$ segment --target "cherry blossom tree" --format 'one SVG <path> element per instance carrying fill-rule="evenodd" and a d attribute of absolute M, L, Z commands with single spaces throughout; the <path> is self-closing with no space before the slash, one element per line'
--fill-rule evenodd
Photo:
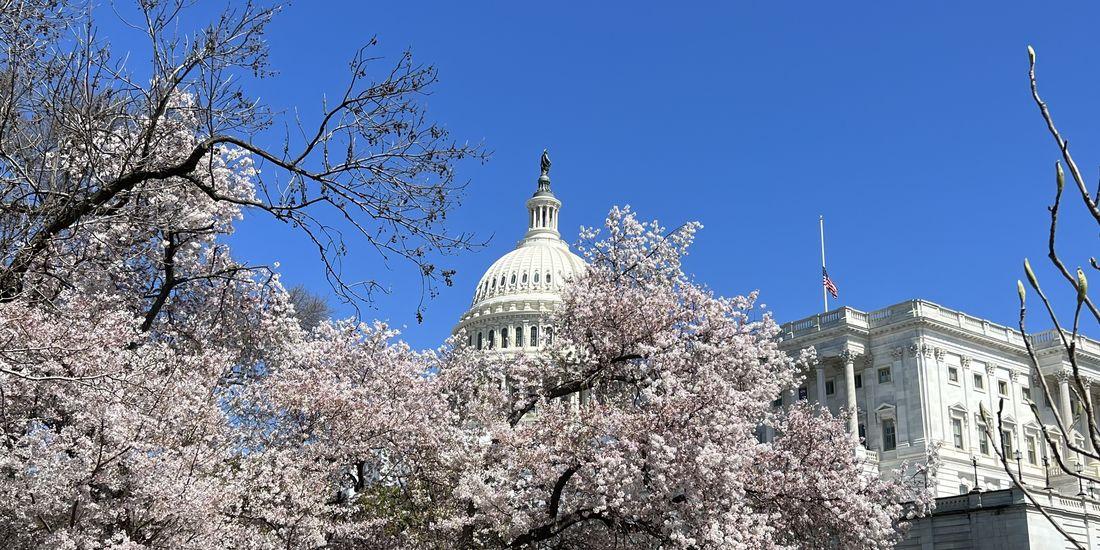
<path fill-rule="evenodd" d="M 481 149 L 452 141 L 442 127 L 428 121 L 419 100 L 435 80 L 435 70 L 404 55 L 387 67 L 366 48 L 351 59 L 349 83 L 336 103 L 323 104 L 315 127 L 283 120 L 300 135 L 271 150 L 252 139 L 279 119 L 238 84 L 268 74 L 263 29 L 279 9 L 247 4 L 229 9 L 192 35 L 181 32 L 190 2 L 144 0 L 119 14 L 149 38 L 147 76 L 136 77 L 128 68 L 138 57 L 111 50 L 83 4 L 52 0 L 0 0 L 0 320 L 0 548 L 160 547 L 312 547 L 364 539 L 381 522 L 357 521 L 358 505 L 340 497 L 339 486 L 359 449 L 382 453 L 368 435 L 350 434 L 344 445 L 321 452 L 323 435 L 297 407 L 311 390 L 318 401 L 330 400 L 356 368 L 370 370 L 358 383 L 373 396 L 356 402 L 378 415 L 416 401 L 428 360 L 392 344 L 358 367 L 352 361 L 374 352 L 369 343 L 385 329 L 323 325 L 311 333 L 303 330 L 272 266 L 251 266 L 235 260 L 223 239 L 243 215 L 270 215 L 313 240 L 336 290 L 345 297 L 367 297 L 372 285 L 345 284 L 338 265 L 346 250 L 340 235 L 350 230 L 380 253 L 410 260 L 430 293 L 437 281 L 448 283 L 451 272 L 432 263 L 432 252 L 463 250 L 471 241 L 440 226 L 459 194 L 454 168 L 464 158 L 485 156 Z M 335 381 L 310 368 L 320 362 L 343 373 Z M 405 378 L 386 357 L 402 358 Z M 340 427 L 324 419 L 327 431 Z"/>
<path fill-rule="evenodd" d="M 460 547 L 640 547 L 725 548 L 804 547 L 887 548 L 905 531 L 903 515 L 925 511 L 932 500 L 928 477 L 936 467 L 906 467 L 886 480 L 867 467 L 842 422 L 823 411 L 800 405 L 784 413 L 774 411 L 771 402 L 795 385 L 811 353 L 792 359 L 777 348 L 778 327 L 769 314 L 754 315 L 755 295 L 725 299 L 691 280 L 680 265 L 699 225 L 689 223 L 668 234 L 656 223 L 640 223 L 629 209 L 613 209 L 602 231 L 583 230 L 581 248 L 591 268 L 567 286 L 561 306 L 552 319 L 556 337 L 543 354 L 507 359 L 457 349 L 446 352 L 435 380 L 440 395 L 463 396 L 450 402 L 459 439 L 443 455 L 457 477 L 450 519 L 437 524 L 457 530 Z M 770 426 L 780 435 L 766 444 L 756 437 L 760 426 Z"/>
<path fill-rule="evenodd" d="M 454 163 L 481 150 L 452 142 L 439 126 L 426 122 L 416 98 L 434 79 L 434 72 L 404 57 L 375 79 L 373 58 L 363 51 L 351 61 L 351 84 L 339 101 L 323 107 L 320 124 L 280 150 L 264 149 L 249 137 L 275 119 L 230 77 L 267 71 L 261 31 L 277 10 L 245 4 L 192 35 L 175 35 L 186 2 L 141 1 L 135 12 L 150 41 L 150 79 L 136 79 L 103 41 L 81 7 L 54 0 L 0 1 L 0 324 L 0 546 L 16 548 L 161 548 L 656 547 L 699 548 L 888 547 L 904 528 L 903 517 L 928 505 L 928 471 L 909 467 L 884 480 L 869 472 L 841 423 L 824 411 L 801 407 L 776 412 L 769 403 L 797 382 L 810 353 L 792 359 L 777 349 L 777 324 L 748 297 L 724 298 L 692 280 L 681 267 L 699 225 L 690 223 L 670 233 L 626 210 L 613 209 L 603 230 L 584 230 L 581 245 L 591 269 L 569 285 L 551 321 L 555 337 L 542 354 L 492 355 L 464 346 L 461 334 L 435 351 L 413 351 L 385 324 L 325 321 L 305 330 L 275 268 L 237 262 L 223 239 L 245 215 L 270 215 L 313 238 L 337 289 L 349 296 L 358 290 L 341 282 L 338 262 L 345 246 L 318 210 L 331 209 L 381 253 L 409 258 L 427 281 L 447 281 L 450 273 L 427 260 L 429 251 L 460 249 L 470 243 L 438 226 L 455 199 Z M 767 443 L 755 436 L 763 425 L 779 434 Z"/>

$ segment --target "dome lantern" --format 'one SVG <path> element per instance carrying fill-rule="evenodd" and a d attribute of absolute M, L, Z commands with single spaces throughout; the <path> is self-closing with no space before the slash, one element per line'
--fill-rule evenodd
<path fill-rule="evenodd" d="M 554 195 L 550 186 L 551 181 L 549 175 L 551 163 L 547 150 L 544 149 L 540 161 L 541 173 L 539 177 L 536 192 L 526 203 L 528 211 L 528 228 L 525 238 L 529 238 L 541 236 L 547 236 L 553 238 L 561 238 L 558 229 L 558 214 L 562 203 Z"/>

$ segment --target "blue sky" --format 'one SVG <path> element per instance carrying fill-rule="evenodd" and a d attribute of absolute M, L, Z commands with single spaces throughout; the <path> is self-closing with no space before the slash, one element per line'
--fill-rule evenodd
<path fill-rule="evenodd" d="M 457 283 L 428 305 L 424 324 L 414 321 L 418 288 L 410 265 L 385 265 L 365 247 L 355 251 L 344 267 L 351 279 L 381 278 L 393 289 L 363 313 L 405 327 L 405 336 L 416 348 L 437 346 L 469 303 L 482 270 L 513 246 L 525 228 L 523 201 L 534 191 L 540 151 L 549 147 L 565 238 L 573 240 L 578 226 L 599 224 L 612 204 L 627 205 L 672 227 L 690 219 L 705 224 L 686 268 L 722 295 L 755 291 L 781 321 L 800 318 L 822 310 L 817 215 L 825 215 L 829 271 L 841 289 L 841 303 L 868 311 L 918 296 L 1008 325 L 1016 321 L 1015 283 L 1023 256 L 1030 256 L 1049 286 L 1057 284 L 1043 259 L 1056 149 L 1028 95 L 1026 44 L 1038 49 L 1040 86 L 1090 182 L 1096 180 L 1100 163 L 1100 36 L 1095 31 L 1098 7 L 1073 1 L 1053 10 L 1037 2 L 743 2 L 731 3 L 311 2 L 302 1 L 287 8 L 270 29 L 271 61 L 280 74 L 253 89 L 274 107 L 316 114 L 321 95 L 340 91 L 348 57 L 374 34 L 389 55 L 409 46 L 417 60 L 437 65 L 441 81 L 427 101 L 431 117 L 445 123 L 456 136 L 482 142 L 494 152 L 490 163 L 463 165 L 459 175 L 471 182 L 462 205 L 450 218 L 454 231 L 471 230 L 492 240 L 486 249 L 443 260 L 458 270 Z M 330 296 L 316 254 L 302 237 L 257 215 L 247 218 L 233 239 L 237 256 L 252 262 L 280 261 L 286 284 L 300 283 Z M 1062 244 L 1070 265 L 1084 265 L 1095 250 L 1096 229 L 1076 201 L 1064 214 Z M 124 48 L 134 37 L 117 28 L 110 38 Z"/>

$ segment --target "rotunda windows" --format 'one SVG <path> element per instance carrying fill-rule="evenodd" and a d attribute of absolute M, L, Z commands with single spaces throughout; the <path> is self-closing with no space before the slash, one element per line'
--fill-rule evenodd
<path fill-rule="evenodd" d="M 511 285 L 515 285 L 517 280 L 516 275 L 514 272 L 511 276 L 510 283 Z"/>
<path fill-rule="evenodd" d="M 535 272 L 533 280 L 536 284 L 540 282 L 540 276 L 538 272 Z"/>
<path fill-rule="evenodd" d="M 494 330 L 489 330 L 488 337 L 488 349 L 492 349 L 494 348 L 495 336 Z"/>
<path fill-rule="evenodd" d="M 528 273 L 524 272 L 522 275 L 522 282 L 523 284 L 527 284 L 528 280 Z"/>
<path fill-rule="evenodd" d="M 549 284 L 551 283 L 551 273 L 549 272 L 547 272 L 546 277 L 546 283 Z"/>

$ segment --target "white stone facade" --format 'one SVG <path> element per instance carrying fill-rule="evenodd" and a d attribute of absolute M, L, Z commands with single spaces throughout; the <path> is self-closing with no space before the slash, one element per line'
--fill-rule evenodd
<path fill-rule="evenodd" d="M 1089 511 L 1100 512 L 1092 495 L 1100 495 L 1100 487 L 1088 487 L 1062 472 L 1045 443 L 1041 430 L 1048 430 L 1058 438 L 1054 406 L 1064 418 L 1073 418 L 1070 437 L 1086 449 L 1091 447 L 1078 395 L 1097 402 L 1100 376 L 1100 341 L 1079 339 L 1077 359 L 1085 382 L 1080 390 L 1068 374 L 1072 365 L 1055 331 L 1030 335 L 1040 365 L 1037 373 L 1027 353 L 1023 336 L 1016 330 L 921 300 L 911 300 L 868 313 L 846 307 L 783 325 L 781 346 L 791 354 L 810 346 L 817 350 L 818 362 L 807 374 L 802 386 L 783 396 L 784 405 L 801 398 L 825 404 L 835 415 L 849 409 L 848 425 L 862 434 L 869 457 L 886 476 L 904 461 L 923 462 L 930 443 L 939 442 L 942 462 L 935 488 L 942 505 L 934 517 L 919 521 L 909 541 L 924 540 L 913 548 L 1016 548 L 1018 543 L 993 544 L 994 537 L 977 537 L 983 545 L 946 543 L 948 536 L 935 543 L 934 528 L 952 525 L 944 518 L 960 509 L 955 500 L 977 488 L 986 492 L 1010 489 L 1011 482 L 992 446 L 1007 449 L 1012 472 L 1020 472 L 1025 483 L 1046 498 L 1057 516 L 1088 534 Z M 1049 547 L 1051 529 L 1034 519 L 1046 520 L 1016 490 L 1020 517 L 1014 528 L 1028 534 L 1032 548 L 1063 547 L 1065 541 Z M 981 405 L 991 414 L 994 424 L 1002 403 L 1003 432 L 989 439 L 983 435 Z M 1060 447 L 1063 457 L 1094 476 L 1100 475 L 1100 466 Z M 1040 372 L 1050 389 L 1051 399 L 1046 399 L 1039 381 Z M 968 515 L 990 507 L 967 502 Z M 1038 419 L 1028 403 L 1033 400 L 1039 411 Z M 1003 522 L 1007 519 L 987 514 L 991 521 Z M 1086 536 L 1091 547 L 1096 537 Z M 966 521 L 979 521 L 980 513 Z"/>

